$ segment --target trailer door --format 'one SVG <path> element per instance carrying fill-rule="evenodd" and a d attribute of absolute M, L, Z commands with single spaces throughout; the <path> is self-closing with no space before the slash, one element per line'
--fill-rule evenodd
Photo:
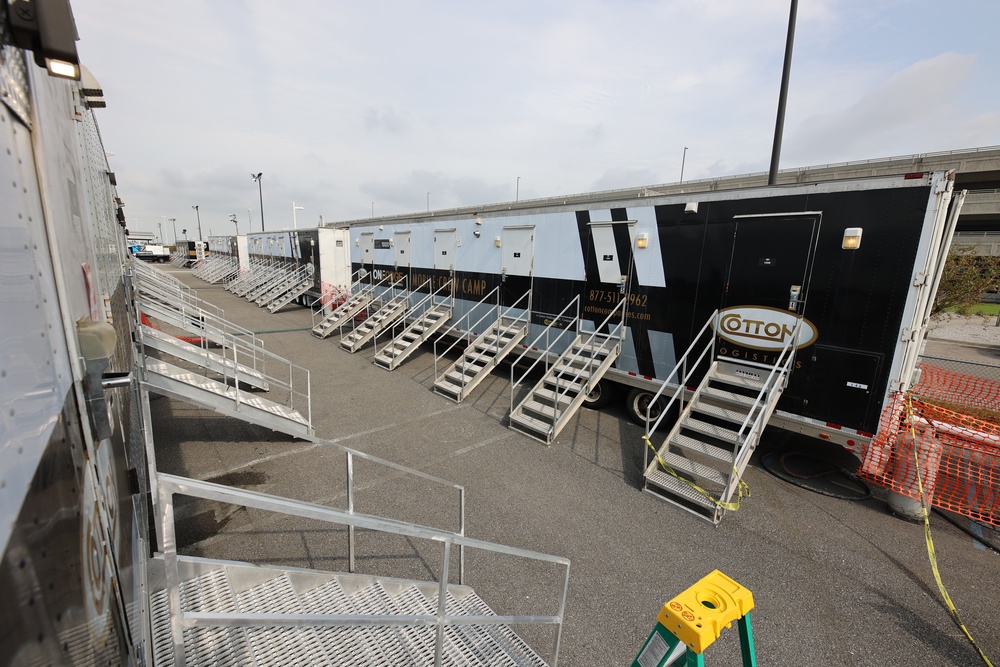
<path fill-rule="evenodd" d="M 447 281 L 455 278 L 455 268 L 457 240 L 456 228 L 449 229 L 437 229 L 434 233 L 434 258 L 435 280 Z M 451 290 L 444 290 L 440 293 L 442 296 L 449 295 L 453 292 L 454 284 Z"/>
<path fill-rule="evenodd" d="M 519 310 L 529 310 L 531 303 L 529 298 L 521 299 L 532 287 L 535 226 L 508 226 L 503 228 L 502 245 L 501 290 L 501 302 L 503 306 L 518 305 Z"/>
<path fill-rule="evenodd" d="M 394 256 L 394 264 L 397 269 L 401 268 L 405 269 L 411 266 L 411 231 L 396 231 L 393 236 Z"/>
<path fill-rule="evenodd" d="M 636 221 L 589 222 L 589 246 L 585 259 L 586 288 L 582 300 L 584 318 L 592 321 L 598 326 L 628 293 L 635 273 L 633 249 Z"/>
<path fill-rule="evenodd" d="M 735 217 L 735 236 L 721 307 L 753 306 L 771 308 L 803 315 L 821 216 L 817 211 L 808 213 L 741 216 Z"/>

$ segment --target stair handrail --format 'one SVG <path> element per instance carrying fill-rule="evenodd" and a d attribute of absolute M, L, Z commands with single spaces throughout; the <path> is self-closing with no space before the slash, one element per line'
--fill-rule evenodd
<path fill-rule="evenodd" d="M 405 323 L 408 318 L 413 320 L 403 331 L 405 334 L 411 325 L 426 314 L 428 310 L 439 304 L 434 303 L 434 297 L 438 296 L 446 288 L 451 289 L 454 280 L 451 277 L 435 290 L 426 295 L 416 303 L 407 308 L 400 319 Z M 419 294 L 420 290 L 426 287 L 430 289 L 429 285 L 433 282 L 434 278 L 428 278 L 424 283 L 411 292 L 407 298 L 411 297 L 415 294 Z M 378 354 L 378 337 L 383 334 L 380 330 L 375 336 L 375 354 Z M 429 301 L 431 305 L 428 308 L 427 304 Z M 396 339 L 394 335 L 393 340 Z"/>
<path fill-rule="evenodd" d="M 553 344 L 558 343 L 564 334 L 572 329 L 576 332 L 579 328 L 581 295 L 577 294 L 549 323 L 521 352 L 511 364 L 511 377 L 510 412 L 514 411 L 514 397 L 516 389 L 532 370 L 544 359 L 546 372 L 548 372 L 550 351 Z M 529 350 L 537 350 L 537 343 L 545 335 L 546 342 L 544 349 L 523 374 L 514 382 L 514 370 Z M 554 341 L 550 339 L 550 333 L 555 324 L 560 321 L 565 314 L 575 303 L 576 309 L 576 314 L 566 327 L 561 329 L 560 333 L 556 336 Z"/>
<path fill-rule="evenodd" d="M 434 292 L 428 294 L 421 299 L 417 304 L 409 305 L 403 313 L 400 318 L 405 324 L 406 319 L 417 312 L 417 309 L 446 286 L 450 286 L 452 282 L 450 278 L 444 285 Z M 419 293 L 422 288 L 426 287 L 430 289 L 429 285 L 432 285 L 433 278 L 428 278 L 425 282 L 415 288 L 417 289 L 408 292 L 406 298 L 408 303 L 415 293 Z M 373 344 L 375 355 L 379 353 L 378 340 L 383 330 L 376 333 L 373 340 Z M 395 325 L 391 328 L 395 329 Z"/>
<path fill-rule="evenodd" d="M 733 467 L 739 470 L 743 461 L 736 459 L 740 453 L 735 449 L 742 443 L 752 441 L 765 427 L 764 419 L 768 416 L 765 410 L 759 409 L 761 405 L 770 405 L 776 398 L 779 388 L 783 391 L 794 365 L 797 351 L 799 331 L 805 316 L 799 315 L 790 335 L 778 355 L 778 359 L 772 367 L 747 415 L 737 432 L 737 437 L 733 452 Z M 732 494 L 739 479 L 731 474 L 725 492 L 727 498 Z M 752 453 L 743 447 L 743 457 Z M 750 431 L 745 433 L 749 425 Z"/>
<path fill-rule="evenodd" d="M 261 276 L 261 279 L 245 294 L 245 298 L 252 302 L 256 302 L 276 288 L 275 286 L 281 286 L 291 279 L 291 275 L 295 269 L 292 269 L 280 263 L 276 262 L 268 272 Z"/>
<path fill-rule="evenodd" d="M 320 323 L 333 313 L 340 304 L 330 307 L 334 299 L 342 295 L 346 296 L 341 304 L 354 296 L 356 290 L 360 293 L 361 282 L 368 273 L 363 267 L 354 272 L 351 276 L 347 287 L 333 286 L 331 290 L 326 290 L 310 304 L 313 327 L 317 327 L 317 314 L 320 318 Z"/>
<path fill-rule="evenodd" d="M 290 271 L 283 282 L 272 289 L 263 293 L 260 298 L 260 306 L 269 308 L 276 302 L 284 298 L 296 289 L 302 287 L 303 283 L 307 281 L 311 284 L 314 271 L 314 267 L 312 263 L 306 263 L 297 267 L 294 271 Z"/>
<path fill-rule="evenodd" d="M 400 277 L 383 288 L 376 298 L 382 300 L 380 307 L 374 314 L 376 314 L 399 297 L 399 284 L 408 282 L 408 276 L 404 274 Z M 376 288 L 392 278 L 392 274 L 386 274 L 379 282 L 371 286 L 370 290 L 374 297 Z M 355 332 L 360 325 L 355 317 L 352 323 L 351 333 Z M 385 294 L 392 294 L 388 301 L 384 300 Z M 373 314 L 369 312 L 369 317 L 366 317 L 362 323 L 367 321 Z M 342 331 L 343 325 L 340 326 Z"/>
<path fill-rule="evenodd" d="M 164 473 L 156 473 L 156 486 L 160 510 L 159 520 L 163 538 L 163 559 L 175 666 L 184 666 L 184 629 L 191 627 L 214 627 L 240 625 L 263 627 L 313 625 L 322 627 L 356 625 L 370 619 L 379 625 L 435 625 L 437 630 L 434 667 L 442 666 L 444 658 L 443 644 L 445 628 L 451 624 L 472 622 L 484 625 L 555 625 L 552 666 L 557 667 L 568 592 L 570 560 L 564 557 L 484 541 L 453 532 L 355 512 L 340 510 L 316 504 Z M 226 612 L 222 613 L 188 612 L 181 606 L 181 584 L 175 525 L 174 498 L 176 494 L 376 532 L 413 538 L 439 544 L 443 550 L 437 578 L 438 592 L 437 608 L 434 614 L 415 615 L 258 613 Z M 562 590 L 556 613 L 548 615 L 470 616 L 448 614 L 446 606 L 453 546 L 469 548 L 547 563 L 563 569 Z"/>
<path fill-rule="evenodd" d="M 650 401 L 646 409 L 645 420 L 645 436 L 649 438 L 669 411 L 673 404 L 682 398 L 687 385 L 687 381 L 712 349 L 714 345 L 720 311 L 716 309 L 710 316 L 698 333 L 694 336 L 690 345 L 668 374 L 658 390 Z M 650 428 L 650 412 L 668 386 L 672 384 L 671 379 L 677 377 L 677 385 L 667 404 L 663 407 L 655 422 Z M 697 347 L 701 339 L 710 328 L 713 332 L 695 362 L 688 367 L 688 358 Z"/>
<path fill-rule="evenodd" d="M 473 341 L 472 336 L 475 330 L 493 311 L 492 304 L 489 309 L 474 322 L 467 324 L 463 330 L 461 326 L 464 321 L 470 320 L 473 313 L 489 299 L 493 294 L 497 294 L 497 307 L 499 307 L 500 297 L 500 287 L 496 286 L 474 305 L 457 321 L 434 341 L 434 377 L 438 378 L 438 361 L 451 351 L 461 340 L 466 340 L 466 347 Z M 437 351 L 438 341 L 452 337 L 452 343 L 439 355 Z M 464 332 L 460 335 L 455 335 L 455 332 Z"/>
<path fill-rule="evenodd" d="M 504 319 L 511 320 L 512 325 L 524 320 L 526 334 L 529 322 L 530 312 L 531 294 L 532 290 L 530 288 L 519 298 L 513 303 L 505 309 L 501 310 L 500 296 L 498 294 L 497 311 L 497 317 L 496 322 L 502 326 Z M 510 312 L 518 308 L 519 304 L 527 299 L 528 308 L 521 309 L 525 311 L 516 317 L 511 317 Z M 493 353 L 494 358 L 499 354 L 500 346 L 500 337 L 498 334 L 495 338 L 491 346 Z M 469 362 L 464 355 L 458 362 L 460 370 L 463 374 Z"/>
<path fill-rule="evenodd" d="M 236 411 L 249 404 L 239 378 L 242 368 L 248 368 L 260 374 L 267 382 L 270 401 L 280 403 L 301 415 L 307 425 L 311 426 L 311 371 L 265 349 L 254 333 L 197 308 L 181 304 L 174 312 L 180 314 L 180 321 L 189 324 L 194 333 L 221 346 L 218 355 L 224 359 L 222 369 L 214 372 L 222 377 L 222 383 L 233 386 L 232 396 Z M 138 292 L 136 296 L 137 307 L 143 312 L 150 307 Z M 160 306 L 162 315 L 166 313 L 166 309 Z M 283 394 L 283 398 L 277 398 L 276 394 Z"/>
<path fill-rule="evenodd" d="M 628 299 L 626 295 L 610 312 L 602 323 L 598 325 L 582 345 L 580 351 L 573 354 L 566 360 L 572 368 L 572 363 L 580 359 L 582 350 L 591 345 L 600 331 L 607 326 L 609 330 L 609 334 L 600 334 L 606 337 L 599 347 L 600 351 L 605 349 L 606 343 L 617 337 L 622 342 L 625 337 L 625 322 Z M 552 427 L 554 427 L 562 413 L 559 407 L 562 398 L 567 394 L 571 384 L 567 382 L 564 388 L 558 389 L 555 402 L 554 400 Z M 584 366 L 578 369 L 570 380 L 574 383 L 579 380 L 585 370 L 590 371 L 595 364 L 596 357 L 592 356 L 585 360 Z M 613 331 L 610 326 L 611 317 L 621 308 L 620 320 Z M 592 389 L 589 384 L 581 390 L 587 392 Z M 563 360 L 564 352 L 557 361 Z M 567 352 L 573 350 L 571 345 Z"/>

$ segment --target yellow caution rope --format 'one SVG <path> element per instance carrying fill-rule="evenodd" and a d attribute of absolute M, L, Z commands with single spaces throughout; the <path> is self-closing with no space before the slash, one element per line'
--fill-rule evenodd
<path fill-rule="evenodd" d="M 668 465 L 662 458 L 659 453 L 650 441 L 648 436 L 643 435 L 642 438 L 653 453 L 663 470 L 680 481 L 688 485 L 718 507 L 724 510 L 731 511 L 735 511 L 739 509 L 744 498 L 748 498 L 751 496 L 749 486 L 741 479 L 739 480 L 737 489 L 738 497 L 736 502 L 724 502 L 715 498 L 706 490 L 689 480 L 681 476 Z M 739 473 L 734 465 L 733 472 L 738 475 Z"/>
<path fill-rule="evenodd" d="M 912 401 L 912 396 L 908 392 L 906 399 L 907 415 L 911 440 L 913 444 L 913 453 L 919 497 L 923 514 L 925 538 L 931 568 L 938 587 L 950 615 L 987 666 L 993 667 L 993 665 L 974 639 L 962 620 L 946 589 L 940 574 L 930 528 L 929 512 L 922 483 L 919 460 L 917 453 L 917 437 L 915 428 Z"/>

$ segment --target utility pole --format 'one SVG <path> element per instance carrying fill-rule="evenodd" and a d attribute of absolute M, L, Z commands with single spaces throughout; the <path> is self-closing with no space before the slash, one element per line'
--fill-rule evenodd
<path fill-rule="evenodd" d="M 786 42 L 775 129 L 768 180 L 768 186 L 776 183 L 781 148 L 788 87 L 791 65 L 798 0 L 791 0 L 790 13 Z"/>
<path fill-rule="evenodd" d="M 200 219 L 200 214 L 199 205 L 195 205 L 191 207 L 196 211 L 198 226 L 198 240 L 201 241 L 202 239 L 202 235 Z"/>
<path fill-rule="evenodd" d="M 262 199 L 262 186 L 261 184 L 262 172 L 255 174 L 251 174 L 252 180 L 256 181 L 258 184 L 260 202 L 261 214 L 261 221 L 262 225 L 261 230 L 263 233 L 264 229 L 264 215 Z"/>

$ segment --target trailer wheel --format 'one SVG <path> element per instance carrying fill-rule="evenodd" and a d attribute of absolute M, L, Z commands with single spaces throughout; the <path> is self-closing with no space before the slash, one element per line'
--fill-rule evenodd
<path fill-rule="evenodd" d="M 600 380 L 595 387 L 584 399 L 583 406 L 592 409 L 597 410 L 607 406 L 611 403 L 617 393 L 617 385 L 607 380 Z"/>
<path fill-rule="evenodd" d="M 646 412 L 649 407 L 654 395 L 653 392 L 635 388 L 629 391 L 626 401 L 626 410 L 629 417 L 634 423 L 644 426 L 646 422 Z M 659 417 L 663 410 L 664 406 L 664 402 L 661 396 L 649 411 L 651 420 L 655 421 Z"/>

